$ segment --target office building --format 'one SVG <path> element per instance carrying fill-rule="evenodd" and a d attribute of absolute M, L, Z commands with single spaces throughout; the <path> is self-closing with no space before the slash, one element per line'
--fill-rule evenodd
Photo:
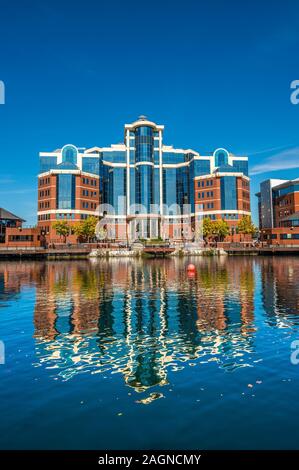
<path fill-rule="evenodd" d="M 40 157 L 39 190 L 38 201 L 38 223 L 52 239 L 57 238 L 51 225 L 57 220 L 67 220 L 70 225 L 91 215 L 96 215 L 102 222 L 108 239 L 129 241 L 158 238 L 176 240 L 193 238 L 197 222 L 200 218 L 209 217 L 213 220 L 222 218 L 228 222 L 232 233 L 235 233 L 238 220 L 245 215 L 250 215 L 250 192 L 248 172 L 248 160 L 246 156 L 237 156 L 220 147 L 213 152 L 201 154 L 194 150 L 177 148 L 164 144 L 164 126 L 150 121 L 143 115 L 138 120 L 124 126 L 124 142 L 107 147 L 78 148 L 73 145 L 67 145 L 53 152 L 41 152 Z"/>
<path fill-rule="evenodd" d="M 268 179 L 260 184 L 260 192 L 256 194 L 258 198 L 259 219 L 259 223 L 261 234 L 261 240 L 265 241 L 269 244 L 274 244 L 295 245 L 299 244 L 299 179 L 289 180 L 278 180 Z"/>

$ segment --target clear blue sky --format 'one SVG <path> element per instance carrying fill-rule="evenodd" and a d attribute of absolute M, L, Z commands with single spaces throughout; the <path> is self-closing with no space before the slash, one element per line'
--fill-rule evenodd
<path fill-rule="evenodd" d="M 142 114 L 165 126 L 164 143 L 195 149 L 202 153 L 222 146 L 237 154 L 248 154 L 253 172 L 252 180 L 253 208 L 256 215 L 255 192 L 260 181 L 269 177 L 292 178 L 299 176 L 299 105 L 295 106 L 290 103 L 290 82 L 299 78 L 299 1 L 246 1 L 242 2 L 186 0 L 117 1 L 74 0 L 28 1 L 0 0 L 0 79 L 6 84 L 6 105 L 0 105 L 0 205 L 25 218 L 30 225 L 36 222 L 36 177 L 38 170 L 38 152 L 52 150 L 68 143 L 86 147 L 116 143 L 123 139 L 123 125 Z"/>

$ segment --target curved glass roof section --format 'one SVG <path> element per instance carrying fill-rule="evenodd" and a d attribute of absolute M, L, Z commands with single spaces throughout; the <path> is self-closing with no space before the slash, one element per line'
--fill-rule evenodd
<path fill-rule="evenodd" d="M 73 145 L 72 144 L 68 144 L 63 147 L 61 152 L 62 154 L 62 162 L 66 162 L 76 164 L 77 162 L 78 149 Z"/>
<path fill-rule="evenodd" d="M 220 148 L 214 152 L 215 164 L 215 166 L 218 167 L 225 165 L 228 165 L 228 159 L 229 155 L 226 149 Z"/>
<path fill-rule="evenodd" d="M 236 173 L 236 168 L 228 164 L 223 164 L 225 165 L 222 165 L 217 168 L 216 168 L 215 172 L 223 172 L 227 173 L 228 172 L 232 172 Z"/>
<path fill-rule="evenodd" d="M 57 165 L 57 169 L 63 170 L 61 169 L 70 170 L 77 170 L 79 169 L 78 166 L 71 162 L 67 161 L 63 161 L 63 162 Z"/>

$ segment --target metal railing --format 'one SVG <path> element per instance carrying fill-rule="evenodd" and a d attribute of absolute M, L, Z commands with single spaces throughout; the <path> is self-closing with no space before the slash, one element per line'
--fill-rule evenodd
<path fill-rule="evenodd" d="M 11 246 L 0 247 L 0 252 L 13 251 L 44 251 L 45 249 L 44 247 L 28 246 L 10 245 Z"/>

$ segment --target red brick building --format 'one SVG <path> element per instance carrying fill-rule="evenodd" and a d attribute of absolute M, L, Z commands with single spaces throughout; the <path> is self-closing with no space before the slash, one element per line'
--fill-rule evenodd
<path fill-rule="evenodd" d="M 45 244 L 45 238 L 43 235 L 43 233 L 39 227 L 29 227 L 31 228 L 23 227 L 19 227 L 13 227 L 7 228 L 6 234 L 5 247 L 10 248 L 17 248 L 22 247 L 29 248 L 40 247 Z"/>
<path fill-rule="evenodd" d="M 92 215 L 98 215 L 97 209 L 100 201 L 99 172 L 98 173 L 99 159 L 99 155 L 92 151 L 86 152 L 77 148 L 72 145 L 66 145 L 60 150 L 50 153 L 40 153 L 40 160 L 41 172 L 38 177 L 38 226 L 45 234 L 48 242 L 58 243 L 62 241 L 53 226 L 56 221 L 66 220 L 70 226 Z M 77 237 L 71 233 L 68 237 L 68 242 L 76 243 Z"/>
<path fill-rule="evenodd" d="M 194 189 L 196 209 L 196 213 L 215 221 L 221 219 L 227 222 L 229 226 L 231 235 L 236 241 L 241 237 L 236 237 L 238 221 L 244 216 L 251 216 L 250 199 L 250 182 L 248 177 L 242 173 L 234 172 L 228 167 L 221 167 L 212 174 L 196 177 L 194 181 Z"/>
<path fill-rule="evenodd" d="M 200 217 L 210 217 L 213 221 L 221 218 L 228 222 L 232 236 L 235 235 L 238 222 L 244 215 L 250 216 L 248 157 L 235 155 L 221 147 L 203 156 L 192 149 L 179 149 L 163 144 L 164 127 L 148 120 L 145 116 L 140 116 L 138 120 L 124 126 L 124 142 L 107 147 L 79 148 L 69 144 L 52 152 L 41 152 L 38 191 L 38 225 L 46 235 L 47 241 L 57 243 L 61 240 L 53 226 L 57 221 L 66 220 L 70 226 L 90 215 L 100 217 L 106 215 L 103 221 L 106 238 L 132 242 L 145 239 L 182 240 L 192 240 L 196 231 L 196 224 Z M 75 242 L 77 237 L 71 234 L 67 241 Z M 101 204 L 109 209 L 97 208 Z"/>
<path fill-rule="evenodd" d="M 259 209 L 259 215 L 260 237 L 262 242 L 266 242 L 270 245 L 291 245 L 289 246 L 299 245 L 299 179 L 291 180 L 272 180 L 263 181 L 260 186 L 260 192 L 257 193 Z"/>
<path fill-rule="evenodd" d="M 36 227 L 34 228 L 23 228 L 22 225 L 25 220 L 6 210 L 7 209 L 0 208 L 0 248 L 6 248 L 31 247 L 40 246 L 40 229 Z"/>

